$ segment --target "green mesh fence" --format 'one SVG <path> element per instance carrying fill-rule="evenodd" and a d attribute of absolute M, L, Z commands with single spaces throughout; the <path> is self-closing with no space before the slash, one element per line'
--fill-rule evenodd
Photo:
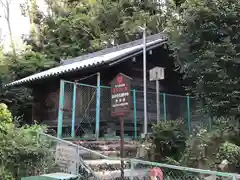
<path fill-rule="evenodd" d="M 110 139 L 114 139 L 119 138 L 120 130 L 120 120 L 111 116 L 111 88 L 104 86 L 99 87 L 85 84 L 69 82 L 70 81 L 61 81 L 60 98 L 58 117 L 58 137 L 69 137 L 89 139 L 99 138 Z M 196 98 L 192 97 L 160 93 L 159 103 L 160 121 L 175 120 L 181 119 L 186 122 L 190 134 L 195 128 L 202 128 L 211 129 L 211 119 L 203 114 L 201 111 L 201 104 Z M 132 89 L 132 107 L 130 111 L 129 116 L 124 118 L 124 133 L 126 137 L 136 139 L 143 133 L 144 125 L 144 104 L 143 91 Z M 151 126 L 157 123 L 157 111 L 156 92 L 147 92 L 147 118 L 148 134 L 152 131 Z"/>
<path fill-rule="evenodd" d="M 67 137 L 71 135 L 71 126 L 68 126 L 72 124 L 72 113 L 73 106 L 72 108 L 73 102 L 72 104 L 73 94 L 73 90 L 74 84 L 72 83 L 66 83 L 68 82 L 64 83 L 64 104 L 62 109 L 63 113 L 62 121 L 63 133 L 63 137 Z"/>
<path fill-rule="evenodd" d="M 167 120 L 173 120 L 180 119 L 187 120 L 188 116 L 188 113 L 187 100 L 186 96 L 182 96 L 167 94 L 166 97 L 166 112 Z"/>
<path fill-rule="evenodd" d="M 190 108 L 190 120 L 191 120 L 190 122 L 191 130 L 194 130 L 198 128 L 205 128 L 209 130 L 211 130 L 211 119 L 207 116 L 203 114 L 205 113 L 201 113 L 201 106 L 200 102 L 195 99 L 197 98 L 191 97 L 190 100 L 191 107 Z"/>
<path fill-rule="evenodd" d="M 236 180 L 239 175 L 231 173 L 227 173 L 214 171 L 199 169 L 191 168 L 187 167 L 177 166 L 165 164 L 150 162 L 133 159 L 131 159 L 131 174 L 130 179 L 138 179 L 161 180 L 214 180 L 221 179 L 221 180 L 225 179 L 232 180 Z"/>
<path fill-rule="evenodd" d="M 60 113 L 62 113 L 61 119 L 62 123 L 61 122 L 62 128 L 62 137 L 71 137 L 76 136 L 91 139 L 95 136 L 96 112 L 96 95 L 97 87 L 93 86 L 65 81 L 63 81 L 63 91 L 61 96 L 63 100 L 60 104 L 61 108 L 59 108 Z"/>
<path fill-rule="evenodd" d="M 75 129 L 76 136 L 81 136 L 85 138 L 90 138 L 94 137 L 95 133 L 95 126 L 96 120 L 95 122 L 96 116 L 96 87 L 92 86 L 86 86 L 77 84 L 76 106 L 75 113 L 76 114 L 75 125 L 76 131 Z"/>
<path fill-rule="evenodd" d="M 39 134 L 38 138 L 39 146 L 40 147 L 45 150 L 43 161 L 44 166 L 36 167 L 37 176 L 39 175 L 57 172 L 68 173 L 76 175 L 83 180 L 145 180 L 193 180 L 236 180 L 240 178 L 238 174 L 220 172 L 193 168 L 159 163 L 152 162 L 135 159 L 134 156 L 126 159 L 120 159 L 118 155 L 113 151 L 110 152 L 103 149 L 108 145 L 107 142 L 100 141 L 93 148 L 93 144 L 89 141 L 80 141 L 70 142 L 45 134 Z M 134 144 L 137 142 L 133 142 L 129 143 L 125 143 L 125 148 L 132 146 L 138 147 L 141 144 Z M 120 144 L 116 142 L 115 146 Z M 122 160 L 123 166 L 120 165 Z M 123 179 L 121 177 L 123 171 Z M 124 152 L 127 152 L 126 148 Z"/>

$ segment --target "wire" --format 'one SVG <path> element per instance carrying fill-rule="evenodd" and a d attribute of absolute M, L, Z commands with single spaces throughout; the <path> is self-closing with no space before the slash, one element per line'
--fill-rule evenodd
<path fill-rule="evenodd" d="M 80 81 L 94 76 L 98 74 L 99 73 L 94 73 L 94 74 L 84 77 L 78 80 L 75 80 L 75 82 L 79 82 Z"/>

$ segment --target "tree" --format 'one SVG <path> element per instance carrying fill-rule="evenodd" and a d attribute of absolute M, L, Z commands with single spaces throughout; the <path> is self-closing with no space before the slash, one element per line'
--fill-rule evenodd
<path fill-rule="evenodd" d="M 49 68 L 55 66 L 55 62 L 48 60 L 44 54 L 31 51 L 32 50 L 26 49 L 19 53 L 18 57 L 15 57 L 11 54 L 4 53 L 0 47 L 0 102 L 7 104 L 10 109 L 13 113 L 14 116 L 21 117 L 24 119 L 31 119 L 32 99 L 31 92 L 29 89 L 22 87 L 13 87 L 9 88 L 4 86 L 9 82 L 13 81 L 16 79 L 22 78 L 28 76 L 32 74 Z M 15 61 L 15 63 L 11 62 Z"/>
<path fill-rule="evenodd" d="M 39 29 L 38 25 L 40 24 L 39 19 L 41 18 L 42 14 L 39 12 L 36 0 L 25 0 L 25 2 L 24 3 L 20 5 L 22 12 L 22 13 L 24 16 L 28 16 L 29 18 L 30 25 L 31 29 L 30 28 L 30 33 L 32 37 L 38 45 L 40 45 L 39 36 Z"/>
<path fill-rule="evenodd" d="M 4 18 L 6 19 L 9 33 L 10 41 L 13 55 L 14 55 L 15 58 L 16 56 L 16 51 L 14 42 L 12 32 L 10 18 L 10 4 L 11 0 L 0 0 L 0 4 L 2 7 L 4 11 Z"/>
<path fill-rule="evenodd" d="M 201 101 L 205 112 L 212 116 L 224 116 L 226 117 L 231 116 L 238 118 L 240 114 L 239 111 L 239 99 L 240 89 L 239 85 L 240 81 L 240 61 L 239 57 L 240 53 L 239 43 L 240 39 L 239 33 L 240 27 L 238 22 L 240 15 L 240 0 L 186 0 L 179 9 L 181 13 L 171 17 L 168 23 L 168 30 L 170 37 L 172 46 L 179 64 L 181 65 L 186 81 L 188 81 L 188 88 L 189 92 L 197 96 Z"/>
<path fill-rule="evenodd" d="M 138 28 L 139 25 L 147 24 L 148 30 L 148 34 L 152 34 L 163 30 L 166 19 L 161 9 L 161 4 L 154 1 L 147 2 L 143 1 L 132 1 L 128 0 L 118 1 L 107 0 L 97 1 L 92 0 L 76 1 L 59 1 L 53 0 L 48 2 L 47 0 L 50 13 L 46 16 L 42 16 L 40 27 L 40 32 L 41 46 L 36 45 L 36 43 L 32 37 L 27 39 L 28 44 L 32 46 L 34 51 L 40 51 L 45 53 L 49 59 L 52 59 L 58 62 L 62 59 L 66 59 L 70 57 L 74 57 L 111 46 L 121 44 L 136 39 L 141 38 L 142 33 Z"/>

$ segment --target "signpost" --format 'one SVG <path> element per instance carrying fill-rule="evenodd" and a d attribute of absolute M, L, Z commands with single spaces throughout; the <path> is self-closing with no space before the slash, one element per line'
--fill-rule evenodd
<path fill-rule="evenodd" d="M 131 106 L 131 78 L 121 73 L 119 73 L 111 82 L 111 113 L 113 117 L 119 117 L 120 121 L 120 134 L 121 142 L 120 147 L 121 165 L 121 178 L 124 179 L 124 163 L 123 159 L 124 153 L 124 123 L 123 118 L 129 114 Z"/>
<path fill-rule="evenodd" d="M 59 165 L 61 170 L 66 173 L 74 174 L 78 174 L 79 160 L 79 153 L 77 148 L 73 146 L 68 145 L 60 143 L 58 143 L 56 147 L 55 162 Z"/>
<path fill-rule="evenodd" d="M 156 96 L 157 112 L 157 122 L 159 125 L 160 121 L 160 102 L 159 87 L 159 80 L 165 79 L 164 78 L 164 68 L 160 67 L 154 67 L 154 68 L 150 70 L 150 81 L 154 81 L 155 79 L 156 83 Z"/>

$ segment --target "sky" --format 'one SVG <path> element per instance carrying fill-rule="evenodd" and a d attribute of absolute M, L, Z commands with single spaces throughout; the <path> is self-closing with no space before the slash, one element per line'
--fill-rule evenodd
<path fill-rule="evenodd" d="M 21 13 L 20 4 L 25 2 L 25 0 L 11 0 L 10 5 L 10 18 L 13 36 L 14 41 L 17 49 L 20 49 L 23 45 L 21 38 L 22 35 L 24 34 L 28 34 L 30 30 L 29 18 L 27 17 L 22 16 Z M 1 39 L 3 39 L 5 49 L 6 48 L 8 48 L 10 43 L 9 39 L 9 35 L 8 28 L 6 20 L 3 16 L 4 16 L 4 12 L 2 7 L 0 5 L 0 29 Z M 37 0 L 37 3 L 40 8 L 44 7 L 44 0 Z M 1 1 L 5 2 L 5 0 L 0 0 Z"/>

